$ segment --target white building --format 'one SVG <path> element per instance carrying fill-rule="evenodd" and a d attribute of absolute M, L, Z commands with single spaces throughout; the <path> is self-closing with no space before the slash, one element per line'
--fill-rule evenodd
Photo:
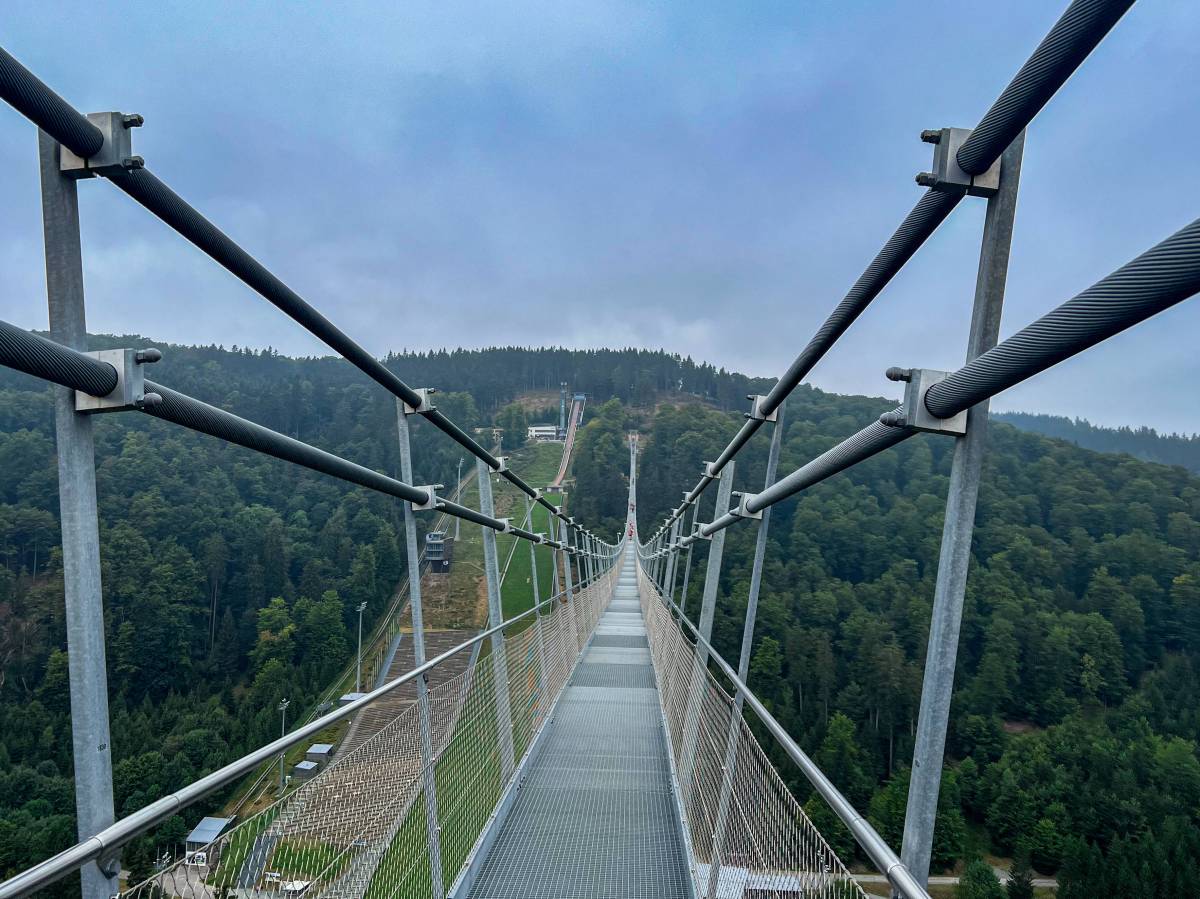
<path fill-rule="evenodd" d="M 534 425 L 527 428 L 527 439 L 543 442 L 554 441 L 559 439 L 559 431 L 557 425 Z"/>

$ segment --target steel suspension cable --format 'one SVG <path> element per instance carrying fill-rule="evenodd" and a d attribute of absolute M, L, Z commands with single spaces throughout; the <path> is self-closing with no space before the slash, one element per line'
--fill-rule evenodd
<path fill-rule="evenodd" d="M 928 390 L 924 397 L 925 407 L 934 415 L 945 419 L 1107 339 L 1200 292 L 1200 218 L 1071 299 L 1004 340 Z"/>
<path fill-rule="evenodd" d="M 189 204 L 145 167 L 103 172 L 110 181 L 250 287 L 402 401 L 414 407 L 421 406 L 421 396 Z M 101 130 L 0 47 L 0 97 L 81 158 L 92 157 L 102 148 L 104 140 Z M 435 408 L 420 413 L 440 430 L 531 498 L 565 520 L 565 516 L 515 473 L 501 467 L 501 461 Z"/>
<path fill-rule="evenodd" d="M 1135 0 L 1074 0 L 986 113 L 955 156 L 961 168 L 973 175 L 989 169 L 1019 132 L 1025 128 L 1131 6 Z M 956 206 L 961 195 L 928 191 L 881 251 L 768 394 L 759 410 L 768 415 L 790 394 Z M 714 463 L 688 495 L 689 502 L 699 496 L 714 478 L 762 426 L 761 419 L 748 419 Z M 664 528 L 681 512 L 677 511 L 667 518 Z"/>
<path fill-rule="evenodd" d="M 1135 0 L 1074 0 L 986 113 L 956 154 L 956 160 L 962 170 L 974 176 L 985 172 L 1011 142 L 1028 124 L 1080 65 L 1132 5 Z"/>

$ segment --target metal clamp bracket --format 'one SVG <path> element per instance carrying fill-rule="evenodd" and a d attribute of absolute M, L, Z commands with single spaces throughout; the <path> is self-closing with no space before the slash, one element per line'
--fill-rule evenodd
<path fill-rule="evenodd" d="M 711 541 L 713 535 L 707 535 L 703 533 L 703 528 L 712 522 L 702 524 L 698 523 L 693 531 L 691 537 L 695 540 L 700 540 Z"/>
<path fill-rule="evenodd" d="M 155 393 L 145 394 L 143 365 L 161 360 L 162 355 L 159 350 L 151 348 L 142 350 L 124 349 L 95 351 L 84 354 L 110 365 L 115 369 L 117 376 L 116 387 L 108 394 L 99 398 L 81 390 L 75 390 L 75 411 L 87 414 L 119 411 L 154 406 L 162 401 L 162 397 Z"/>
<path fill-rule="evenodd" d="M 751 411 L 745 415 L 748 419 L 769 422 L 777 422 L 778 418 L 778 408 L 772 410 L 769 414 L 765 414 L 761 409 L 767 398 L 765 395 L 752 395 L 747 395 L 747 399 L 751 400 L 752 404 Z"/>
<path fill-rule="evenodd" d="M 720 472 L 716 468 L 716 462 L 706 461 L 703 464 L 704 475 L 713 480 L 719 480 L 721 476 Z"/>
<path fill-rule="evenodd" d="M 497 529 L 500 533 L 511 533 L 513 529 L 510 518 L 501 518 L 497 519 L 500 523 L 501 527 Z"/>
<path fill-rule="evenodd" d="M 441 484 L 435 484 L 433 485 L 423 485 L 417 488 L 426 491 L 428 495 L 427 501 L 423 503 L 411 503 L 412 511 L 429 511 L 436 510 L 438 502 L 437 491 L 445 486 Z"/>
<path fill-rule="evenodd" d="M 538 545 L 543 545 L 547 543 L 548 539 L 545 533 L 541 532 L 536 532 L 534 536 Z"/>
<path fill-rule="evenodd" d="M 763 516 L 763 509 L 756 512 L 750 511 L 747 507 L 748 502 L 755 498 L 758 494 L 739 492 L 735 492 L 735 495 L 739 497 L 739 501 L 736 507 L 730 510 L 731 514 L 739 518 L 760 520 Z"/>
<path fill-rule="evenodd" d="M 999 189 L 1001 162 L 999 158 L 983 173 L 973 176 L 962 170 L 957 163 L 957 153 L 971 133 L 971 129 L 953 128 L 945 128 L 922 132 L 922 140 L 934 144 L 933 171 L 929 173 L 922 173 L 917 176 L 917 183 L 941 192 L 964 193 L 974 196 L 989 197 L 995 195 Z"/>
<path fill-rule="evenodd" d="M 906 427 L 925 432 L 961 436 L 967 433 L 967 410 L 963 411 L 948 419 L 941 419 L 932 415 L 925 406 L 924 397 L 929 389 L 949 377 L 951 372 L 928 369 L 904 369 L 892 367 L 888 369 L 886 375 L 890 380 L 907 382 L 906 386 L 902 416 L 893 416 L 892 412 L 881 416 L 880 421 L 885 425 Z"/>
<path fill-rule="evenodd" d="M 129 115 L 118 112 L 89 113 L 86 117 L 89 122 L 100 130 L 103 136 L 103 144 L 97 153 L 87 158 L 80 157 L 64 145 L 60 145 L 59 168 L 64 176 L 75 179 L 88 178 L 128 168 L 141 168 L 144 164 L 141 158 L 132 154 L 131 129 L 142 126 L 143 122 L 141 115 Z"/>
<path fill-rule="evenodd" d="M 497 456 L 498 467 L 494 469 L 494 473 L 503 473 L 508 471 L 507 461 L 508 457 L 504 456 Z"/>
<path fill-rule="evenodd" d="M 436 392 L 436 388 L 417 388 L 413 390 L 419 397 L 419 405 L 413 406 L 406 401 L 402 401 L 404 412 L 407 415 L 418 414 L 424 414 L 432 411 L 438 408 L 430 401 L 430 397 Z"/>

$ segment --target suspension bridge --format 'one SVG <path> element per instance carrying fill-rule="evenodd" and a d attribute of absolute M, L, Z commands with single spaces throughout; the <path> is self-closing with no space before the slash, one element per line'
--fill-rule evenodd
<path fill-rule="evenodd" d="M 629 517 L 621 532 L 603 539 L 555 505 L 436 408 L 435 391 L 406 384 L 152 173 L 131 142 L 142 116 L 118 112 L 81 113 L 7 53 L 0 50 L 0 96 L 38 127 L 50 338 L 0 322 L 0 363 L 57 385 L 55 404 L 79 843 L 0 884 L 0 899 L 27 895 L 79 870 L 85 899 L 115 896 L 564 897 L 838 897 L 866 895 L 805 814 L 785 779 L 800 775 L 846 828 L 897 896 L 925 899 L 935 818 L 990 397 L 1200 292 L 1200 221 L 1189 224 L 1001 342 L 997 339 L 1027 127 L 1132 5 L 1132 0 L 1073 0 L 974 128 L 943 127 L 920 133 L 933 152 L 920 199 L 768 394 L 750 397 L 744 425 L 661 524 L 644 534 L 637 522 L 637 440 L 630 437 Z M 412 631 L 412 669 L 120 820 L 114 815 L 91 414 L 143 413 L 397 499 L 404 509 Z M 889 846 L 755 695 L 747 679 L 772 506 L 920 433 L 955 442 L 902 846 Z M 401 475 L 392 478 L 151 381 L 145 370 L 162 357 L 158 350 L 87 350 L 78 201 L 79 184 L 107 180 L 394 396 Z M 903 404 L 792 472 L 778 476 L 781 424 L 787 397 L 962 201 L 986 203 L 972 321 L 961 369 L 892 368 L 887 376 L 904 385 Z M 403 689 L 416 698 L 311 780 L 214 840 L 205 849 L 137 884 L 121 879 L 121 847 L 275 758 Z M 485 630 L 427 659 L 415 516 L 433 511 L 480 526 L 489 613 Z M 413 481 L 409 421 L 416 414 L 447 435 L 476 459 L 480 508 L 467 507 Z M 726 530 L 735 525 L 757 529 L 740 654 L 729 663 L 710 644 Z M 533 564 L 533 608 L 503 619 L 496 534 L 512 534 L 536 554 L 551 554 L 551 584 L 540 584 Z M 763 428 L 771 434 L 763 489 L 733 493 L 737 454 Z M 495 515 L 492 476 L 504 478 L 526 498 L 523 527 Z M 690 579 L 703 577 L 701 608 L 691 616 L 683 606 Z M 717 483 L 711 519 L 701 519 L 701 495 Z M 693 552 L 706 544 L 704 571 L 693 570 Z"/>

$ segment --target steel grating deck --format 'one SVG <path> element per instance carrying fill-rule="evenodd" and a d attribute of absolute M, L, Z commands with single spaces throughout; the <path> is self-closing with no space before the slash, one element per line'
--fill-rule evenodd
<path fill-rule="evenodd" d="M 565 690 L 512 806 L 469 894 L 474 899 L 670 899 L 690 897 L 688 866 L 675 802 L 660 709 L 639 601 L 632 551 L 626 557 L 611 603 L 599 622 L 594 637 Z"/>

